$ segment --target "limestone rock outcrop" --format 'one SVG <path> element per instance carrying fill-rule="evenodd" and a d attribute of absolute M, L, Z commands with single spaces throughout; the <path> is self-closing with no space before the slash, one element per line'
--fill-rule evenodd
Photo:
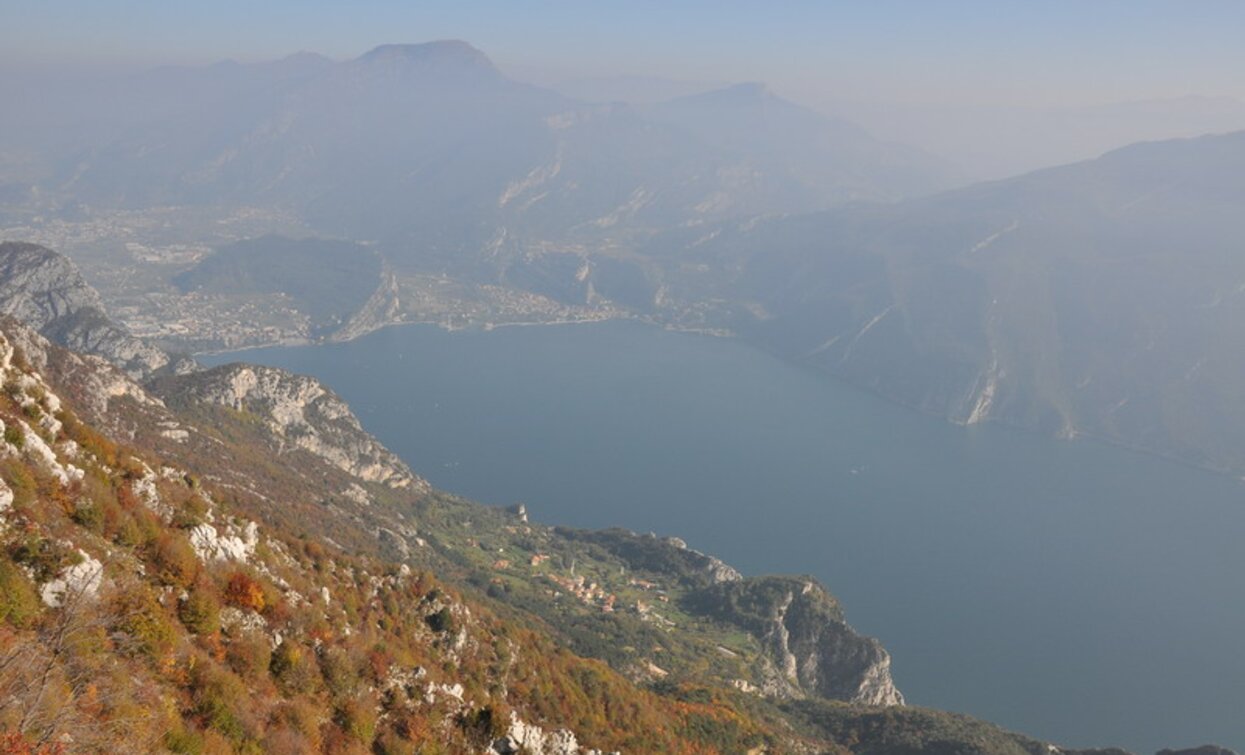
<path fill-rule="evenodd" d="M 173 406 L 193 405 L 220 406 L 252 415 L 264 424 L 286 449 L 300 449 L 320 457 L 361 480 L 383 484 L 393 488 L 427 489 L 427 483 L 412 473 L 409 467 L 362 428 L 358 420 L 344 401 L 314 378 L 292 374 L 281 369 L 240 364 L 230 364 L 195 373 L 162 379 L 153 384 L 155 391 Z"/>
<path fill-rule="evenodd" d="M 31 327 L 53 342 L 80 353 L 100 356 L 127 372 L 130 376 L 141 379 L 167 369 L 186 369 L 189 360 L 177 360 L 159 349 L 137 338 L 107 316 L 101 297 L 83 278 L 76 265 L 66 257 L 38 244 L 15 242 L 0 243 L 0 314 L 9 315 Z"/>

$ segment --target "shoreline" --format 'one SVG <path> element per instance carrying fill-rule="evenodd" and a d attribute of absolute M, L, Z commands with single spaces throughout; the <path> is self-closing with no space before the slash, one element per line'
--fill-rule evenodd
<path fill-rule="evenodd" d="M 565 326 L 570 325 L 588 325 L 612 322 L 635 322 L 668 331 L 718 338 L 738 338 L 738 334 L 727 329 L 700 327 L 683 327 L 648 317 L 622 314 L 608 316 L 550 320 L 535 320 L 473 323 L 465 325 L 447 325 L 444 321 L 427 319 L 389 321 L 355 333 L 345 338 L 330 337 L 321 339 L 301 338 L 280 339 L 231 348 L 208 349 L 186 352 L 192 358 L 203 356 L 213 357 L 229 354 L 237 354 L 271 348 L 305 347 L 349 343 L 384 330 L 404 326 L 431 325 L 448 333 L 473 331 L 488 332 L 504 328 Z"/>

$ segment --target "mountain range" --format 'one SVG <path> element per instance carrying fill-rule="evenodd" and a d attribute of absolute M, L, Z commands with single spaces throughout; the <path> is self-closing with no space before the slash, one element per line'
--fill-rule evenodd
<path fill-rule="evenodd" d="M 204 68 L 164 68 L 56 98 L 30 98 L 25 122 L 0 141 L 0 152 L 26 155 L 25 182 L 12 181 L 7 193 L 37 189 L 44 198 L 108 207 L 200 204 L 261 205 L 292 208 L 320 233 L 383 242 L 392 263 L 410 266 L 463 266 L 500 234 L 512 240 L 579 242 L 746 214 L 818 209 L 856 198 L 890 199 L 939 186 L 941 170 L 936 161 L 916 151 L 883 144 L 848 124 L 829 120 L 749 85 L 677 100 L 652 109 L 619 104 L 588 104 L 507 78 L 478 50 L 463 42 L 445 41 L 414 45 L 385 45 L 344 63 L 304 54 L 265 64 L 224 63 Z"/>
<path fill-rule="evenodd" d="M 739 301 L 732 326 L 760 344 L 912 406 L 967 424 L 995 420 L 1069 437 L 1083 434 L 1155 452 L 1216 469 L 1238 472 L 1245 466 L 1245 394 L 1241 394 L 1241 314 L 1245 269 L 1240 250 L 1245 231 L 1238 209 L 1245 198 L 1245 132 L 1221 136 L 1134 145 L 1089 161 L 892 205 L 848 208 L 722 228 L 712 239 L 684 244 L 678 253 L 685 270 L 693 260 L 710 272 L 683 281 L 689 296 Z"/>
<path fill-rule="evenodd" d="M 1237 263 L 1245 140 L 1240 133 L 1132 145 L 1095 159 L 950 191 L 938 161 L 781 99 L 759 84 L 739 84 L 652 104 L 588 103 L 507 78 L 482 53 L 464 42 L 383 46 L 344 62 L 305 53 L 270 63 L 160 69 L 83 91 L 57 90 L 3 136 L 5 214 L 22 218 L 27 230 L 48 222 L 113 227 L 100 245 L 130 244 L 133 213 L 226 207 L 245 216 L 273 213 L 303 227 L 311 239 L 225 236 L 213 254 L 141 269 L 194 315 L 212 295 L 262 301 L 307 340 L 348 338 L 388 323 L 418 321 L 458 325 L 634 317 L 668 326 L 737 335 L 904 403 L 964 424 L 993 420 L 1067 437 L 1087 435 L 1223 471 L 1245 472 L 1245 397 L 1236 385 L 1241 351 L 1236 320 L 1245 272 Z M 256 325 L 252 336 L 224 339 L 219 319 L 196 331 L 180 323 L 160 340 L 168 348 L 192 350 L 266 342 L 277 328 Z M 223 297 L 223 316 L 247 328 L 244 308 Z M 167 310 L 145 311 L 148 321 L 167 320 Z M 187 229 L 183 246 L 204 242 Z"/>

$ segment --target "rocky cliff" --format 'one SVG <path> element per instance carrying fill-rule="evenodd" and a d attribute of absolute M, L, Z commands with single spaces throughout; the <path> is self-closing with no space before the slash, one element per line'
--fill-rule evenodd
<path fill-rule="evenodd" d="M 389 487 L 427 491 L 427 483 L 413 474 L 407 465 L 364 430 L 346 403 L 313 378 L 292 374 L 280 369 L 240 364 L 231 364 L 190 374 L 156 380 L 152 388 L 172 405 L 187 408 L 197 405 L 223 407 L 256 417 L 288 448 L 301 449 L 364 481 L 384 484 Z"/>
<path fill-rule="evenodd" d="M 624 561 L 631 573 L 648 572 L 663 580 L 675 579 L 681 588 L 676 595 L 680 609 L 747 633 L 757 643 L 757 652 L 749 660 L 747 677 L 727 680 L 739 688 L 777 699 L 798 699 L 808 697 L 878 706 L 903 706 L 904 698 L 891 679 L 890 656 L 876 639 L 862 636 L 849 626 L 836 599 L 813 578 L 777 576 L 746 577 L 720 560 L 690 548 L 678 537 L 659 538 L 616 529 L 594 532 L 558 530 L 568 538 L 598 545 Z"/>
<path fill-rule="evenodd" d="M 52 341 L 78 352 L 100 356 L 119 366 L 134 377 L 147 377 L 163 369 L 178 366 L 168 354 L 134 337 L 124 328 L 108 318 L 100 295 L 87 284 L 72 261 L 50 249 L 34 244 L 15 242 L 0 243 L 0 313 L 11 316 L 37 330 Z"/>
<path fill-rule="evenodd" d="M 516 659 L 486 671 L 500 642 L 513 644 L 487 612 L 432 584 L 431 575 L 392 565 L 370 574 L 379 565 L 260 524 L 226 502 L 234 498 L 227 483 L 204 485 L 191 469 L 159 464 L 149 451 L 120 447 L 81 417 L 126 410 L 117 401 L 141 403 L 140 419 L 173 418 L 162 404 L 103 360 L 65 352 L 9 317 L 0 326 L 0 535 L 0 750 L 6 753 L 193 752 L 359 752 L 360 739 L 382 750 L 404 752 L 434 742 L 456 752 L 540 752 L 549 755 L 600 755 L 601 751 L 581 744 L 584 729 L 558 726 L 558 718 L 505 703 L 506 675 L 522 669 L 547 683 L 576 685 L 571 676 Z M 672 746 L 680 740 L 673 731 L 652 741 L 654 747 Z M 540 659 L 543 649 L 525 642 L 522 650 Z"/>
<path fill-rule="evenodd" d="M 758 637 L 766 651 L 765 693 L 782 697 L 811 696 L 878 706 L 904 705 L 904 698 L 892 680 L 889 655 L 877 640 L 859 635 L 845 622 L 839 604 L 822 586 L 812 579 L 788 577 L 761 577 L 717 584 L 691 596 L 689 600 L 710 615 L 741 627 Z"/>

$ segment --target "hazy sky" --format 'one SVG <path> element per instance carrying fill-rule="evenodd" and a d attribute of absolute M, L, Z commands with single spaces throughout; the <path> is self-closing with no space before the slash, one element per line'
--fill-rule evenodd
<path fill-rule="evenodd" d="M 269 59 L 305 49 L 343 59 L 382 43 L 454 38 L 469 40 L 505 67 L 546 77 L 621 73 L 652 74 L 699 80 L 764 80 L 790 94 L 903 101 L 943 101 L 1024 104 L 1071 104 L 1193 94 L 1245 97 L 1245 2 L 1238 0 L 912 0 L 806 1 L 662 0 L 526 2 L 515 0 L 434 2 L 370 0 L 346 3 L 317 0 L 216 0 L 207 4 L 169 0 L 0 0 L 0 62 L 7 67 L 64 62 L 150 63 Z"/>

